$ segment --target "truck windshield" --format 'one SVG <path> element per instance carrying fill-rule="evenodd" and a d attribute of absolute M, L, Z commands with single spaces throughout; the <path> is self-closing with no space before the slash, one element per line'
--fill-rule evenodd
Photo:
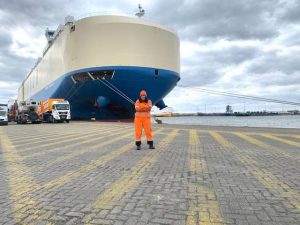
<path fill-rule="evenodd" d="M 67 104 L 56 104 L 55 106 L 56 110 L 69 110 L 69 105 Z"/>
<path fill-rule="evenodd" d="M 2 117 L 6 117 L 7 113 L 6 111 L 0 111 L 0 116 Z"/>

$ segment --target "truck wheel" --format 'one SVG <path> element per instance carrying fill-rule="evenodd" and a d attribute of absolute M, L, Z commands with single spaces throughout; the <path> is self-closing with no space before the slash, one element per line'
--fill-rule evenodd
<path fill-rule="evenodd" d="M 68 123 L 71 121 L 67 120 L 65 121 Z"/>

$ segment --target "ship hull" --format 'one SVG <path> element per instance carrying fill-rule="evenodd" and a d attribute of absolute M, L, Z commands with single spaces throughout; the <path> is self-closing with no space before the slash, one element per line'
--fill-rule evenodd
<path fill-rule="evenodd" d="M 88 119 L 92 118 L 101 119 L 132 119 L 134 115 L 134 108 L 132 103 L 139 97 L 139 93 L 142 89 L 146 90 L 152 102 L 160 108 L 165 106 L 162 100 L 174 87 L 179 80 L 180 66 L 180 42 L 176 33 L 171 30 L 160 25 L 136 18 L 117 16 L 91 16 L 61 26 L 53 33 L 46 31 L 48 44 L 43 53 L 43 57 L 39 59 L 20 86 L 18 93 L 18 101 L 33 99 L 39 101 L 51 98 L 63 98 L 69 101 L 71 105 L 72 119 Z M 132 100 L 127 100 L 118 93 L 119 90 Z"/>
<path fill-rule="evenodd" d="M 139 98 L 139 93 L 143 88 L 147 91 L 149 99 L 151 99 L 154 105 L 160 102 L 174 87 L 180 78 L 178 73 L 169 70 L 145 67 L 123 66 L 111 66 L 107 67 L 95 67 L 87 68 L 70 72 L 61 76 L 46 87 L 30 97 L 38 101 L 51 98 L 64 98 L 70 102 L 72 119 L 89 119 L 94 118 L 99 120 L 132 119 L 134 116 L 134 109 L 133 104 L 122 95 L 119 91 L 123 93 L 130 99 L 135 102 Z M 105 80 L 102 79 L 98 80 L 89 79 L 83 80 L 74 80 L 74 75 L 82 74 L 89 78 L 87 73 L 103 71 L 113 71 L 113 77 Z"/>

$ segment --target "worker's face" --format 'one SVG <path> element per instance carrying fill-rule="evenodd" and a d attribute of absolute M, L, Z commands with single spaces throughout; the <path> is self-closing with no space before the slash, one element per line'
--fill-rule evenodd
<path fill-rule="evenodd" d="M 141 98 L 143 100 L 145 100 L 146 96 L 142 95 Z"/>

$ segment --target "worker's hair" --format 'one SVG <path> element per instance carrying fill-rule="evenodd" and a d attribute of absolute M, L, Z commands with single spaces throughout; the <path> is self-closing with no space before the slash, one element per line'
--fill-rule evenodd
<path fill-rule="evenodd" d="M 144 101 L 141 99 L 141 96 L 139 99 L 140 104 L 142 102 L 144 102 L 148 103 L 148 98 L 146 96 Z"/>

